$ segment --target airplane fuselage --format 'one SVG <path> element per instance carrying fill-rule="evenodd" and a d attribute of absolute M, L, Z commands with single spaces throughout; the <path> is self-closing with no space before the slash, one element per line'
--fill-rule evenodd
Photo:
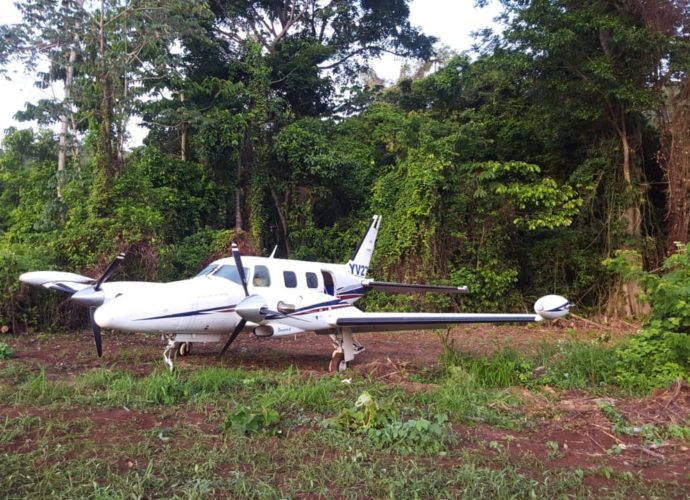
<path fill-rule="evenodd" d="M 194 278 L 167 283 L 147 283 L 145 287 L 134 286 L 128 287 L 116 282 L 101 285 L 107 299 L 96 313 L 95 320 L 102 327 L 128 331 L 202 335 L 228 333 L 242 320 L 234 309 L 245 297 L 233 258 L 225 258 L 213 262 Z M 245 330 L 253 331 L 260 336 L 285 335 L 330 328 L 328 317 L 330 311 L 349 307 L 358 312 L 352 305 L 363 296 L 362 277 L 351 274 L 347 265 L 245 256 L 243 260 L 249 294 L 257 296 L 259 301 L 272 311 L 288 311 L 280 316 L 273 316 L 270 327 L 260 328 L 261 318 L 247 323 Z M 284 304 L 285 297 L 290 297 L 290 304 Z"/>

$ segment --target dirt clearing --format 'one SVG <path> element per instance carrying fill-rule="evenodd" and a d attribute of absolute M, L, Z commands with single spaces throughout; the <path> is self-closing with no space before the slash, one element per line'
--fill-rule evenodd
<path fill-rule="evenodd" d="M 690 486 L 690 436 L 683 434 L 690 426 L 690 385 L 681 381 L 664 390 L 643 398 L 578 391 L 558 391 L 547 386 L 532 390 L 519 386 L 501 390 L 501 395 L 520 402 L 516 406 L 506 405 L 503 398 L 485 403 L 488 410 L 513 414 L 521 424 L 513 429 L 479 420 L 453 424 L 452 430 L 457 439 L 449 455 L 470 451 L 482 460 L 501 460 L 501 464 L 515 464 L 526 477 L 561 471 L 583 471 L 582 487 L 595 494 L 609 495 L 624 481 L 642 481 L 649 485 L 670 485 L 670 495 L 679 495 Z M 181 405 L 142 408 L 77 406 L 10 401 L 0 401 L 0 414 L 6 422 L 22 420 L 24 427 L 0 442 L 1 453 L 31 454 L 46 436 L 40 426 L 57 418 L 52 439 L 80 439 L 83 446 L 74 448 L 70 456 L 77 461 L 97 459 L 99 447 L 131 449 L 133 443 L 144 439 L 167 445 L 167 439 L 195 449 L 207 443 L 212 450 L 223 434 L 224 413 L 212 402 L 204 407 Z M 154 336 L 137 334 L 104 334 L 104 356 L 98 359 L 90 333 L 2 336 L 14 352 L 3 372 L 0 383 L 6 387 L 22 383 L 11 374 L 23 370 L 35 377 L 41 373 L 52 383 L 73 384 L 75 379 L 100 367 L 113 372 L 125 371 L 138 379 L 162 371 L 163 340 Z M 343 380 L 357 377 L 401 389 L 416 399 L 438 388 L 424 377 L 440 369 L 439 358 L 443 352 L 442 333 L 426 332 L 358 335 L 366 348 L 348 371 L 336 376 Z M 209 366 L 276 372 L 297 368 L 302 377 L 325 380 L 332 376 L 325 371 L 333 348 L 329 337 L 305 335 L 272 339 L 241 336 L 223 359 L 216 356 L 221 345 L 195 345 L 191 355 L 175 359 L 180 373 L 189 374 Z M 635 329 L 635 325 L 595 326 L 580 321 L 555 325 L 461 327 L 452 330 L 447 339 L 456 349 L 479 357 L 509 348 L 530 355 L 547 345 L 576 341 L 595 341 L 605 335 L 614 342 Z M 112 451 L 114 471 L 140 471 L 145 465 L 135 457 L 149 452 L 141 450 L 123 455 Z M 294 436 L 313 431 L 307 415 L 305 422 L 292 424 L 284 431 Z M 182 421 L 186 427 L 184 439 L 174 438 Z M 439 458 L 440 467 L 448 460 L 451 468 L 460 462 Z M 232 398 L 222 408 L 243 403 Z M 324 450 L 334 460 L 339 460 L 338 453 Z M 270 446 L 285 446 L 285 440 Z"/>

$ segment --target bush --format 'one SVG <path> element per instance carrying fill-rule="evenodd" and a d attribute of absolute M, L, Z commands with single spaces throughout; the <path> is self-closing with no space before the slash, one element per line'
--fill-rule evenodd
<path fill-rule="evenodd" d="M 677 253 L 667 259 L 662 268 L 663 274 L 659 275 L 642 271 L 635 263 L 639 260 L 625 252 L 618 252 L 615 258 L 608 261 L 608 265 L 626 278 L 637 281 L 644 289 L 645 297 L 652 307 L 652 313 L 639 333 L 617 351 L 614 372 L 616 382 L 625 388 L 637 391 L 646 391 L 667 385 L 675 379 L 690 379 L 690 256 L 685 245 L 679 245 Z"/>
<path fill-rule="evenodd" d="M 429 455 L 444 452 L 447 443 L 453 441 L 453 435 L 449 430 L 447 414 L 437 414 L 433 420 L 422 418 L 403 421 L 397 419 L 395 412 L 388 408 L 381 407 L 371 395 L 365 391 L 359 397 L 353 407 L 342 410 L 338 416 L 324 421 L 323 426 L 332 427 L 342 431 L 365 435 L 376 448 L 396 451 L 400 453 Z"/>
<path fill-rule="evenodd" d="M 7 344 L 3 342 L 0 342 L 0 360 L 7 359 L 11 357 L 13 353 L 11 347 Z"/>
<path fill-rule="evenodd" d="M 238 434 L 243 435 L 272 432 L 280 420 L 280 416 L 278 412 L 271 408 L 263 406 L 255 411 L 245 405 L 241 405 L 232 412 L 227 417 L 224 424 L 225 430 L 229 429 Z"/>

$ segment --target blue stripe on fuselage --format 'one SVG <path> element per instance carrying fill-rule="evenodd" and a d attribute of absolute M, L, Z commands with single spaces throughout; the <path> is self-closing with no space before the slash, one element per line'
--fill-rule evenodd
<path fill-rule="evenodd" d="M 154 317 L 142 318 L 138 319 L 137 321 L 155 320 L 162 319 L 176 318 L 181 317 L 187 317 L 199 315 L 218 313 L 229 313 L 235 311 L 235 305 L 228 306 L 224 306 L 192 311 L 159 316 Z"/>

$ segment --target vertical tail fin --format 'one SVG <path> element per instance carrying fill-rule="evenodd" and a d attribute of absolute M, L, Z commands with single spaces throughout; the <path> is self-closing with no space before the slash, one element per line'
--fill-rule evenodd
<path fill-rule="evenodd" d="M 381 220 L 381 215 L 373 215 L 371 224 L 353 255 L 346 265 L 347 271 L 351 274 L 361 277 L 365 277 L 367 272 L 374 248 Z"/>

